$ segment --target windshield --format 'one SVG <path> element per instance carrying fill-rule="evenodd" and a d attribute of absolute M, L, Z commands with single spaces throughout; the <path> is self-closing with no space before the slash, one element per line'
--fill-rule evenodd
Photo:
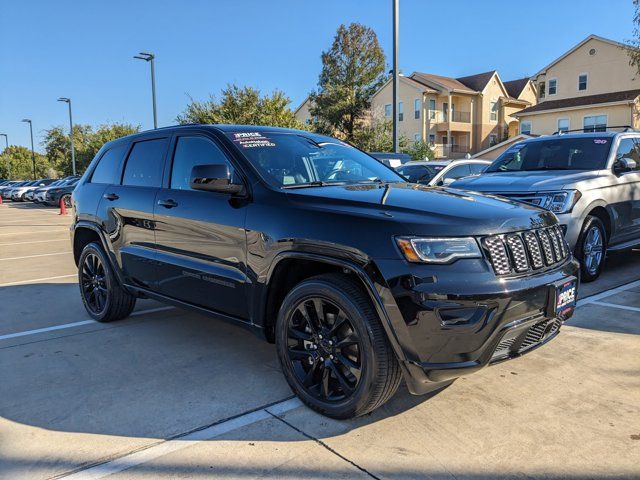
<path fill-rule="evenodd" d="M 558 137 L 516 144 L 508 149 L 489 166 L 486 172 L 532 171 L 541 170 L 596 170 L 605 168 L 611 144 L 610 138 L 589 137 L 578 138 L 564 138 Z"/>
<path fill-rule="evenodd" d="M 436 176 L 441 171 L 446 167 L 443 165 L 405 165 L 396 169 L 396 171 L 413 183 L 428 182 Z"/>
<path fill-rule="evenodd" d="M 236 146 L 268 182 L 279 188 L 288 188 L 374 182 L 404 182 L 403 178 L 372 157 L 338 140 L 318 143 L 311 139 L 299 134 L 289 133 L 240 132 L 227 134 Z"/>

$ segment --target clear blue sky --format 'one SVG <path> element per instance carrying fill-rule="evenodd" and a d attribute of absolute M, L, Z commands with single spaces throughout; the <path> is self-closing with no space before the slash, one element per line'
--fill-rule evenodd
<path fill-rule="evenodd" d="M 157 95 L 160 126 L 172 124 L 188 102 L 188 95 L 201 100 L 232 82 L 254 86 L 266 92 L 279 88 L 291 98 L 294 109 L 316 85 L 321 65 L 319 54 L 330 46 L 335 31 L 341 23 L 359 22 L 373 28 L 391 61 L 391 0 L 173 0 L 44 1 L 4 0 L 0 4 L 0 132 L 9 134 L 10 143 L 29 146 L 28 125 L 19 122 L 24 117 L 32 118 L 36 143 L 40 142 L 44 130 L 55 125 L 68 125 L 66 105 L 55 101 L 60 95 L 73 98 L 75 122 L 93 124 L 121 121 L 152 127 L 148 64 L 131 58 L 140 51 L 153 51 L 157 56 Z M 632 37 L 632 0 L 539 0 L 533 1 L 465 0 L 401 0 L 400 69 L 407 74 L 415 70 L 453 76 L 459 76 L 497 69 L 504 80 L 531 75 L 591 33 L 621 41 Z"/>

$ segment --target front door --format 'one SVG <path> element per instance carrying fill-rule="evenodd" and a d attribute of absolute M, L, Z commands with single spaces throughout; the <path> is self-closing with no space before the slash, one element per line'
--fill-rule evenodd
<path fill-rule="evenodd" d="M 234 169 L 223 150 L 212 138 L 195 133 L 177 136 L 172 144 L 173 158 L 170 164 L 170 176 L 158 193 L 155 207 L 156 237 L 158 255 L 160 291 L 165 295 L 185 302 L 243 319 L 248 319 L 246 261 L 245 204 L 227 194 L 190 189 L 190 175 L 193 165 L 227 164 L 233 173 Z"/>
<path fill-rule="evenodd" d="M 615 233 L 611 243 L 620 243 L 640 239 L 640 147 L 635 138 L 622 138 L 616 152 L 615 161 L 625 158 L 636 162 L 636 170 L 622 173 L 613 177 L 612 186 L 607 189 L 609 208 L 614 211 Z"/>

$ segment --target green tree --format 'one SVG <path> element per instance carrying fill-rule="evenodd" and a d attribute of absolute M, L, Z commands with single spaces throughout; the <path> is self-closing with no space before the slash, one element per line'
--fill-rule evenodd
<path fill-rule="evenodd" d="M 317 131 L 328 133 L 353 141 L 356 128 L 362 127 L 363 120 L 367 114 L 371 104 L 371 97 L 386 79 L 385 72 L 385 56 L 375 33 L 372 29 L 357 23 L 353 23 L 348 26 L 341 25 L 338 29 L 330 49 L 321 55 L 322 69 L 319 79 L 318 90 L 310 94 L 311 105 L 310 114 L 318 118 L 314 125 Z"/>
<path fill-rule="evenodd" d="M 305 128 L 296 118 L 292 110 L 288 107 L 290 100 L 283 92 L 276 90 L 269 95 L 261 95 L 260 91 L 249 86 L 240 87 L 231 83 L 223 90 L 219 101 L 212 95 L 208 101 L 196 101 L 192 99 L 184 111 L 176 117 L 177 122 L 181 124 L 195 123 L 204 124 L 228 124 L 265 125 L 290 128 Z"/>
<path fill-rule="evenodd" d="M 638 74 L 640 74 L 640 0 L 634 0 L 633 2 L 635 9 L 633 20 L 634 27 L 633 32 L 633 38 L 625 42 L 624 48 L 629 56 L 629 64 L 635 68 Z"/>
<path fill-rule="evenodd" d="M 368 123 L 360 125 L 354 132 L 350 141 L 356 146 L 362 150 L 369 152 L 389 152 L 393 151 L 392 125 L 392 121 L 378 120 L 374 118 Z M 406 137 L 400 136 L 399 141 L 401 150 L 408 148 L 408 141 Z"/>
<path fill-rule="evenodd" d="M 435 157 L 435 153 L 431 147 L 429 143 L 422 140 L 420 140 L 413 143 L 402 149 L 403 152 L 411 155 L 412 159 L 417 161 L 426 160 L 433 160 Z"/>
<path fill-rule="evenodd" d="M 11 179 L 24 179 L 26 180 L 33 179 L 33 169 L 32 154 L 30 149 L 22 146 L 15 145 L 11 145 L 0 154 L 0 178 L 9 178 L 9 168 L 10 166 Z M 46 156 L 36 152 L 35 154 L 36 172 L 36 177 L 40 178 L 49 177 L 56 177 L 58 172 L 50 164 Z"/>
<path fill-rule="evenodd" d="M 121 137 L 138 132 L 141 127 L 128 124 L 115 123 L 98 126 L 96 130 L 89 125 L 74 124 L 74 145 L 76 157 L 76 173 L 82 174 L 103 144 Z M 45 131 L 45 137 L 41 143 L 50 164 L 58 170 L 63 176 L 72 174 L 72 168 L 69 136 L 62 127 L 54 127 Z"/>

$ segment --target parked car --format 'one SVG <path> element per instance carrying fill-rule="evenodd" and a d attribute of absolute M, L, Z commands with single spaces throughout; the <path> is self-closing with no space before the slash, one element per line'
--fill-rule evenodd
<path fill-rule="evenodd" d="M 5 196 L 5 193 L 16 185 L 23 182 L 17 181 L 13 180 L 15 181 L 8 181 L 3 183 L 3 185 L 0 185 L 0 195 L 3 199 L 7 198 L 8 200 L 9 196 Z"/>
<path fill-rule="evenodd" d="M 37 189 L 45 186 L 49 185 L 55 181 L 55 179 L 41 179 L 31 183 L 28 187 L 22 187 L 21 192 L 17 197 L 17 201 L 28 201 L 32 200 L 32 192 Z"/>
<path fill-rule="evenodd" d="M 556 214 L 564 230 L 567 241 L 581 263 L 582 278 L 585 282 L 595 280 L 603 269 L 606 252 L 624 250 L 640 244 L 640 201 L 638 194 L 640 187 L 640 132 L 598 132 L 594 133 L 575 133 L 549 136 L 526 140 L 511 147 L 495 160 L 481 177 L 460 180 L 453 187 L 495 194 L 542 207 Z"/>
<path fill-rule="evenodd" d="M 14 189 L 17 188 L 21 187 L 31 182 L 32 181 L 18 181 L 2 189 L 1 195 L 4 200 L 11 200 L 12 194 Z"/>
<path fill-rule="evenodd" d="M 443 188 L 437 189 L 411 183 L 370 156 L 338 140 L 309 132 L 268 127 L 194 125 L 163 128 L 118 139 L 102 147 L 73 192 L 72 244 L 82 300 L 90 316 L 101 323 L 122 319 L 131 313 L 138 297 L 151 298 L 239 324 L 274 342 L 285 377 L 294 392 L 310 407 L 330 417 L 347 418 L 371 412 L 391 398 L 403 377 L 412 393 L 424 394 L 487 365 L 521 355 L 555 337 L 564 321 L 574 313 L 578 266 L 572 258 L 553 213 L 521 203 Z"/>
<path fill-rule="evenodd" d="M 409 154 L 401 153 L 375 152 L 368 153 L 382 163 L 390 167 L 395 168 L 406 163 L 411 161 L 411 157 Z"/>
<path fill-rule="evenodd" d="M 429 161 L 411 162 L 396 168 L 396 171 L 411 182 L 432 186 L 446 186 L 463 177 L 480 175 L 491 163 L 491 161 L 463 159 L 465 160 L 445 161 Z"/>
<path fill-rule="evenodd" d="M 44 204 L 51 206 L 59 206 L 62 200 L 66 208 L 71 208 L 72 205 L 71 200 L 71 195 L 79 180 L 78 178 L 73 178 L 58 186 L 54 187 L 45 191 L 44 196 Z"/>
<path fill-rule="evenodd" d="M 63 186 L 72 181 L 81 178 L 77 176 L 69 176 L 62 179 L 59 179 L 47 186 L 38 188 L 39 189 L 34 190 L 33 195 L 33 201 L 37 203 L 44 203 L 45 199 L 46 192 L 50 189 L 57 187 Z"/>

